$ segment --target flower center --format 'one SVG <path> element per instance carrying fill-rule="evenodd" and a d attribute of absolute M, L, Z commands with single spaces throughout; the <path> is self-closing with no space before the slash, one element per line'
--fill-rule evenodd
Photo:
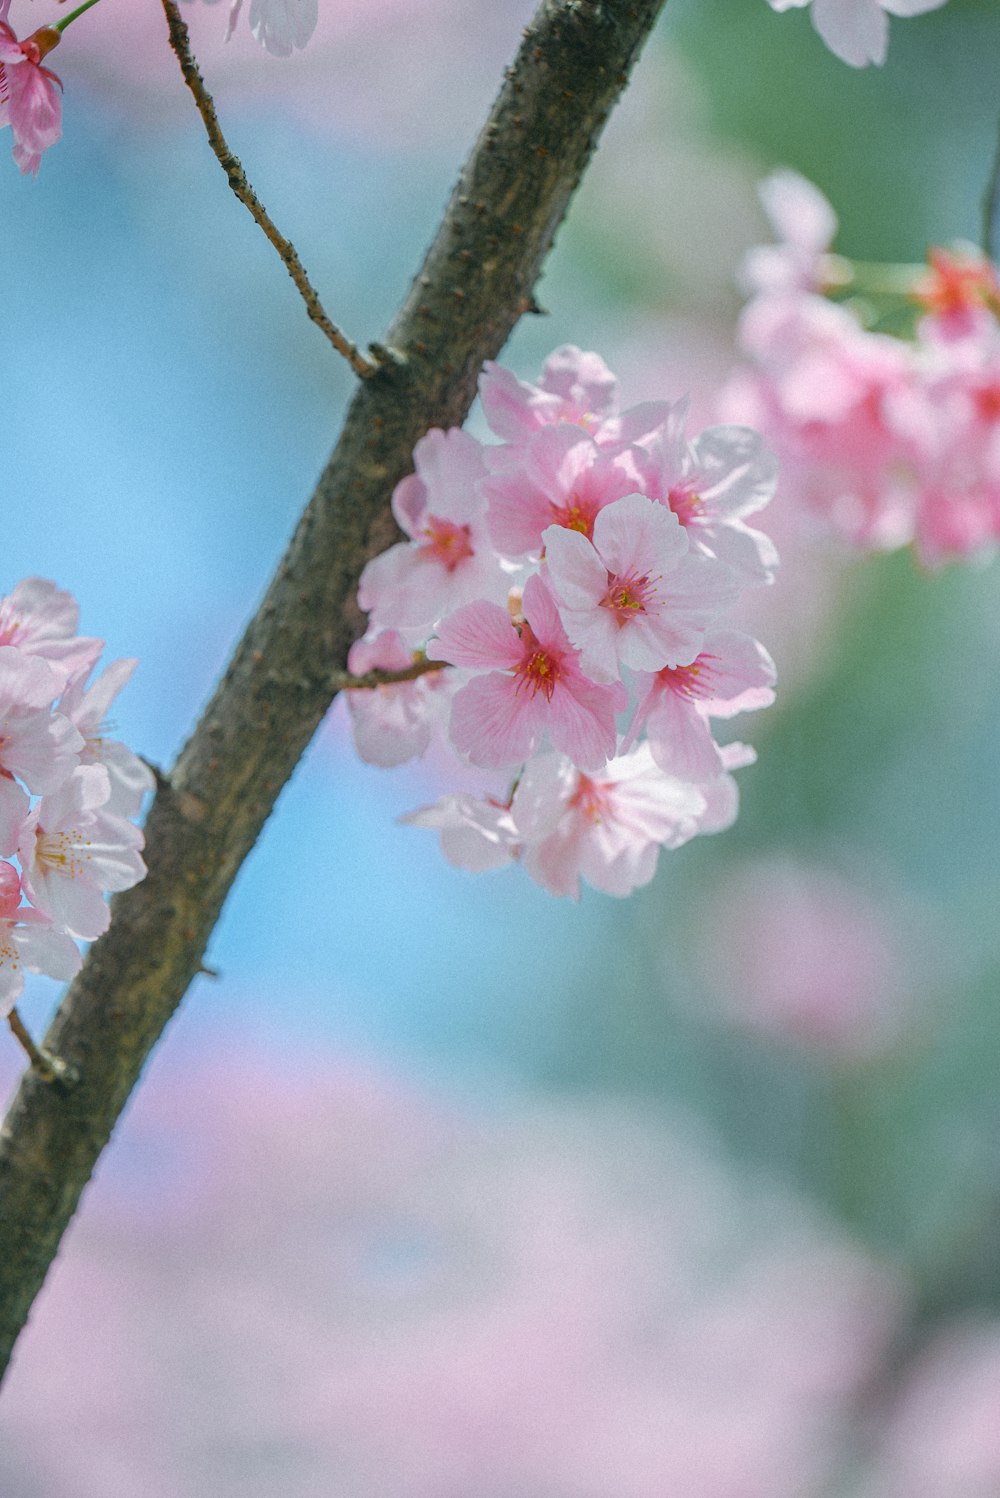
<path fill-rule="evenodd" d="M 569 800 L 568 806 L 576 811 L 592 824 L 598 824 L 608 816 L 611 806 L 611 796 L 609 788 L 579 772 L 578 784 Z"/>
<path fill-rule="evenodd" d="M 660 670 L 657 674 L 659 681 L 676 695 L 688 701 L 710 696 L 713 688 L 714 665 L 719 658 L 703 652 L 694 662 L 687 665 L 674 668 L 667 667 Z"/>
<path fill-rule="evenodd" d="M 39 826 L 37 830 L 35 855 L 37 863 L 48 873 L 53 873 L 72 879 L 79 877 L 84 871 L 86 864 L 86 854 L 78 850 L 91 846 L 78 829 L 68 829 L 49 834 Z"/>
<path fill-rule="evenodd" d="M 683 482 L 670 489 L 667 496 L 668 505 L 683 526 L 703 518 L 704 503 L 693 480 Z"/>
<path fill-rule="evenodd" d="M 435 560 L 445 567 L 448 572 L 452 572 L 464 561 L 474 555 L 474 549 L 471 543 L 471 533 L 469 525 L 459 525 L 449 520 L 428 514 L 422 533 L 427 538 L 419 547 L 421 554 Z"/>
<path fill-rule="evenodd" d="M 624 624 L 630 619 L 647 612 L 648 605 L 655 599 L 657 579 L 651 579 L 648 574 L 629 573 L 623 576 L 609 573 L 607 592 L 601 600 L 601 607 L 608 609 L 617 619 L 620 624 Z"/>
<path fill-rule="evenodd" d="M 16 645 L 21 635 L 21 627 L 20 620 L 9 614 L 7 610 L 0 607 L 0 646 Z M 3 91 L 3 70 L 0 66 L 0 103 L 4 102 L 5 98 Z"/>
<path fill-rule="evenodd" d="M 522 660 L 515 669 L 516 690 L 527 689 L 533 697 L 540 691 L 544 693 L 547 701 L 551 701 L 561 673 L 560 659 L 544 648 L 534 635 L 529 624 L 525 621 L 521 627 L 521 638 L 526 650 Z"/>
<path fill-rule="evenodd" d="M 594 522 L 598 508 L 593 501 L 584 500 L 573 493 L 564 505 L 550 505 L 552 516 L 552 523 L 567 529 L 576 531 L 582 534 L 588 539 L 592 539 Z"/>

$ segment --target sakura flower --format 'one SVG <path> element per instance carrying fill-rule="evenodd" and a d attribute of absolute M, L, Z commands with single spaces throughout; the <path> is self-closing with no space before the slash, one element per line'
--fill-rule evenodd
<path fill-rule="evenodd" d="M 473 872 L 481 872 L 504 866 L 512 861 L 519 848 L 519 836 L 508 807 L 490 798 L 481 799 L 465 794 L 447 794 L 431 805 L 419 808 L 398 818 L 399 823 L 438 830 L 443 856 L 453 866 Z"/>
<path fill-rule="evenodd" d="M 410 681 L 345 691 L 355 745 L 360 758 L 367 763 L 391 767 L 422 756 L 429 745 L 434 727 L 441 720 L 452 689 L 449 671 L 434 671 Z M 349 669 L 358 676 L 375 669 L 398 671 L 412 666 L 414 657 L 397 631 L 385 631 L 352 644 L 348 659 Z"/>
<path fill-rule="evenodd" d="M 988 338 L 995 326 L 995 314 L 1000 308 L 1000 278 L 994 265 L 974 245 L 965 245 L 950 251 L 935 246 L 928 251 L 929 269 L 913 289 L 913 297 L 929 313 L 922 330 L 926 335 L 947 341 L 984 335 Z"/>
<path fill-rule="evenodd" d="M 288 57 L 296 49 L 303 49 L 312 37 L 318 18 L 318 0 L 250 0 L 249 23 L 252 34 L 262 46 L 274 56 Z M 231 0 L 226 36 L 227 40 L 232 36 L 243 6 L 243 0 Z"/>
<path fill-rule="evenodd" d="M 42 58 L 61 41 L 61 33 L 55 27 L 43 26 L 20 42 L 5 18 L 10 7 L 6 4 L 0 12 L 0 127 L 10 124 L 15 141 L 13 155 L 23 174 L 37 175 L 42 153 L 61 137 L 61 80 L 41 63 Z"/>
<path fill-rule="evenodd" d="M 829 249 L 837 230 L 837 218 L 829 202 L 816 186 L 795 171 L 783 169 L 774 172 L 761 183 L 758 191 L 766 214 L 779 238 L 780 244 L 759 246 L 748 251 L 740 269 L 739 280 L 744 290 L 750 293 L 783 293 L 822 291 Z"/>
<path fill-rule="evenodd" d="M 116 816 L 131 818 L 139 814 L 145 794 L 155 788 L 153 773 L 126 745 L 108 736 L 106 716 L 113 700 L 130 679 L 138 662 L 132 657 L 111 663 L 93 683 L 86 685 L 87 672 L 74 677 L 67 686 L 58 704 L 60 713 L 68 719 L 82 738 L 79 762 L 87 764 L 102 764 L 108 772 L 111 788 L 111 797 L 105 809 Z"/>
<path fill-rule="evenodd" d="M 537 386 L 520 380 L 512 372 L 491 361 L 486 361 L 479 385 L 480 397 L 489 427 L 508 443 L 523 444 L 540 428 L 559 423 L 572 424 L 592 435 L 600 445 L 636 442 L 664 420 L 670 408 L 663 402 L 644 403 L 619 416 L 617 409 L 617 380 L 600 356 L 566 344 L 555 350 L 546 360 Z"/>
<path fill-rule="evenodd" d="M 706 429 L 690 442 L 684 440 L 683 409 L 647 447 L 655 472 L 646 489 L 670 507 L 686 530 L 693 549 L 728 564 L 747 585 L 771 582 L 779 557 L 768 535 L 745 524 L 745 518 L 768 505 L 777 485 L 777 461 L 757 431 L 739 425 L 719 426 Z"/>
<path fill-rule="evenodd" d="M 542 532 L 553 524 L 591 536 L 597 514 L 605 505 L 643 488 L 643 477 L 637 458 L 645 462 L 645 455 L 633 449 L 611 454 L 602 451 L 591 437 L 572 426 L 560 425 L 541 429 L 518 454 L 517 461 L 499 469 L 482 483 L 489 504 L 487 517 L 492 540 L 499 551 L 509 556 L 538 555 L 542 545 Z"/>
<path fill-rule="evenodd" d="M 690 554 L 687 534 L 672 511 L 638 493 L 609 504 L 595 519 L 593 541 L 573 531 L 551 526 L 543 533 L 551 585 L 569 641 L 580 650 L 581 668 L 596 681 L 615 681 L 623 665 L 642 671 L 690 663 L 698 652 L 706 628 L 738 592 L 732 572 L 706 556 Z"/>
<path fill-rule="evenodd" d="M 41 913 L 26 906 L 11 912 L 0 898 L 0 1018 L 8 1015 L 17 1003 L 24 989 L 24 969 L 63 981 L 69 981 L 79 969 L 81 962 L 79 950 L 67 934 L 52 926 Z"/>
<path fill-rule="evenodd" d="M 707 719 L 712 716 L 728 718 L 739 712 L 766 707 L 774 701 L 775 669 L 770 656 L 757 641 L 736 631 L 718 631 L 706 635 L 703 648 L 692 663 L 674 668 L 667 667 L 640 682 L 637 710 L 625 744 L 629 745 L 645 726 L 652 757 L 661 770 L 693 782 L 709 781 L 724 770 L 723 754 L 714 739 Z"/>
<path fill-rule="evenodd" d="M 11 646 L 0 646 L 0 774 L 17 775 L 34 794 L 44 794 L 58 788 L 72 771 L 84 739 L 65 715 L 49 710 L 61 687 L 61 676 L 43 659 L 26 655 Z"/>
<path fill-rule="evenodd" d="M 736 820 L 739 809 L 739 788 L 731 772 L 754 764 L 757 758 L 755 750 L 750 746 L 740 742 L 732 742 L 720 747 L 719 754 L 722 766 L 722 773 L 700 783 L 699 787 L 705 799 L 705 809 L 699 819 L 697 832 L 702 835 L 719 833 L 728 829 Z"/>
<path fill-rule="evenodd" d="M 784 481 L 795 492 L 805 509 L 814 511 L 857 544 L 888 550 L 906 543 L 912 536 L 916 472 L 894 429 L 893 412 L 913 381 L 912 354 L 901 340 L 863 330 L 844 307 L 831 305 L 820 297 L 804 296 L 758 298 L 744 311 L 739 340 L 756 365 L 748 414 L 765 429 L 782 458 Z M 747 385 L 736 401 L 746 410 Z"/>
<path fill-rule="evenodd" d="M 111 791 L 107 769 L 99 765 L 83 765 L 76 768 L 63 786 L 32 809 L 23 829 L 17 850 L 23 873 L 24 888 L 32 904 L 73 935 L 89 941 L 106 931 L 111 917 L 102 892 L 128 889 L 145 877 L 146 869 L 139 852 L 143 845 L 143 834 L 131 823 L 106 811 Z"/>
<path fill-rule="evenodd" d="M 596 685 L 581 672 L 578 656 L 567 637 L 553 599 L 540 575 L 529 578 L 523 596 L 523 621 L 517 626 L 501 607 L 486 602 L 469 604 L 444 620 L 427 651 L 428 656 L 482 672 L 457 691 L 452 707 L 450 734 L 455 747 L 473 763 L 490 769 L 518 766 L 548 739 L 584 769 L 598 768 L 614 753 L 617 740 L 615 714 L 628 704 L 624 685 Z"/>
<path fill-rule="evenodd" d="M 80 954 L 72 940 L 64 933 L 54 929 L 40 912 L 21 904 L 21 880 L 17 871 L 9 862 L 0 862 L 0 1017 L 5 1017 L 18 1001 L 24 986 L 24 968 L 66 981 L 73 976 L 80 966 Z"/>
<path fill-rule="evenodd" d="M 579 899 L 581 878 L 597 889 L 622 898 L 654 878 L 661 845 L 676 848 L 696 834 L 707 803 L 699 788 L 664 774 L 653 762 L 647 746 L 641 745 L 595 774 L 586 774 L 559 754 L 546 754 L 528 762 L 512 799 L 511 816 L 525 844 L 523 859 L 530 876 L 553 894 Z"/>
<path fill-rule="evenodd" d="M 505 603 L 511 578 L 490 543 L 485 524 L 486 501 L 477 487 L 486 474 L 480 443 L 459 428 L 445 432 L 433 428 L 416 445 L 414 452 L 415 472 L 397 484 L 392 500 L 393 515 L 410 540 L 393 546 L 365 565 L 357 593 L 360 607 L 370 613 L 374 628 L 424 630 L 424 638 L 443 615 L 479 597 Z"/>
<path fill-rule="evenodd" d="M 885 60 L 888 43 L 888 15 L 911 17 L 939 8 L 947 0 L 768 0 L 774 10 L 783 11 L 812 3 L 812 19 L 814 27 L 831 51 L 852 66 L 861 67 L 871 62 L 881 65 Z"/>
<path fill-rule="evenodd" d="M 8 596 L 0 599 L 0 646 L 13 646 L 30 655 L 41 656 L 62 673 L 64 679 L 81 671 L 90 671 L 97 659 L 105 642 L 95 638 L 76 636 L 80 610 L 71 594 L 60 590 L 50 580 L 34 577 L 20 581 Z"/>

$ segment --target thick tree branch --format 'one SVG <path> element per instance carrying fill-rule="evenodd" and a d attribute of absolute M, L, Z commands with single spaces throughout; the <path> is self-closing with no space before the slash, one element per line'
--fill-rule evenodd
<path fill-rule="evenodd" d="M 368 359 L 329 317 L 302 264 L 294 245 L 280 232 L 250 184 L 240 161 L 230 149 L 221 128 L 213 100 L 207 89 L 190 47 L 189 34 L 175 0 L 162 0 L 171 45 L 176 55 L 185 81 L 193 97 L 205 127 L 209 143 L 225 173 L 233 193 L 248 210 L 280 257 L 305 304 L 308 315 L 361 378 L 369 378 L 378 366 Z"/>
<path fill-rule="evenodd" d="M 664 0 L 543 0 L 456 188 L 426 260 L 385 340 L 398 355 L 358 388 L 335 449 L 281 564 L 199 725 L 153 802 L 147 824 L 148 879 L 114 900 L 111 931 L 95 944 L 45 1038 L 45 1048 L 79 1076 L 70 1088 L 57 1089 L 30 1072 L 25 1076 L 0 1136 L 0 1367 L 4 1366 L 83 1188 L 155 1041 L 202 964 L 205 948 L 233 880 L 340 684 L 349 646 L 364 627 L 354 596 L 361 567 L 397 537 L 388 502 L 394 484 L 411 469 L 413 444 L 429 427 L 459 425 L 469 409 L 482 361 L 497 355 L 522 312 L 531 305 L 535 281 L 577 183 Z"/>

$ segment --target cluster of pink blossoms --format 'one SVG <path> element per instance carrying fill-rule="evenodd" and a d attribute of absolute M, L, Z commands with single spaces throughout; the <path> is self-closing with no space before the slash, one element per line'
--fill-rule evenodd
<path fill-rule="evenodd" d="M 924 563 L 933 564 L 995 545 L 1000 529 L 1000 287 L 994 267 L 971 247 L 957 252 L 931 251 L 929 272 L 886 268 L 897 279 L 896 304 L 907 297 L 923 310 L 912 340 L 868 329 L 852 305 L 832 302 L 822 293 L 851 287 L 856 279 L 852 266 L 827 252 L 837 225 L 832 209 L 815 187 L 788 171 L 776 173 L 763 185 L 762 200 L 782 243 L 752 251 L 743 273 L 752 297 L 741 318 L 740 343 L 752 364 L 732 378 L 720 408 L 728 418 L 750 421 L 764 432 L 781 459 L 783 489 L 825 524 L 862 547 L 887 550 L 913 543 Z"/>
<path fill-rule="evenodd" d="M 0 0 L 0 127 L 10 126 L 14 140 L 13 157 L 24 174 L 37 175 L 42 153 L 59 139 L 61 134 L 61 83 L 57 76 L 43 65 L 42 59 L 60 42 L 60 33 L 55 27 L 41 27 L 26 39 L 19 41 L 8 20 L 10 0 Z"/>
<path fill-rule="evenodd" d="M 777 466 L 755 431 L 718 426 L 686 440 L 684 404 L 647 403 L 618 415 L 615 379 L 599 356 L 567 346 L 552 353 L 536 386 L 488 363 L 479 385 L 483 410 L 500 444 L 483 444 L 462 430 L 431 430 L 414 449 L 415 470 L 393 492 L 393 514 L 407 537 L 366 566 L 358 599 L 370 616 L 368 633 L 351 649 L 350 671 L 403 670 L 423 657 L 450 667 L 406 682 L 347 692 L 358 751 L 367 761 L 390 766 L 421 755 L 440 731 L 463 762 L 503 777 L 504 790 L 492 795 L 451 794 L 403 819 L 439 831 L 445 857 L 460 867 L 481 871 L 520 859 L 534 879 L 555 894 L 579 896 L 579 879 L 619 896 L 652 879 L 660 849 L 730 825 L 738 805 L 732 770 L 754 759 L 744 744 L 717 745 L 710 721 L 771 703 L 774 667 L 762 645 L 724 624 L 723 614 L 745 588 L 770 582 L 777 559 L 770 539 L 745 522 L 772 497 Z M 620 722 L 632 700 L 634 708 L 623 737 Z"/>
<path fill-rule="evenodd" d="M 81 965 L 75 939 L 90 940 L 105 932 L 110 920 L 104 892 L 127 889 L 144 877 L 143 835 L 132 822 L 153 779 L 149 769 L 124 745 L 105 736 L 104 720 L 113 699 L 134 671 L 135 660 L 114 661 L 95 681 L 87 683 L 104 641 L 77 635 L 78 609 L 72 597 L 49 581 L 30 577 L 0 601 L 0 1016 L 9 1013 L 23 989 L 25 969 L 68 981 Z"/>

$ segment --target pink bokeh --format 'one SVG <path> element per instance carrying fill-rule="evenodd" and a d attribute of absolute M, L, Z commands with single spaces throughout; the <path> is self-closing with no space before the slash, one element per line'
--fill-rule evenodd
<path fill-rule="evenodd" d="M 664 1498 L 802 1498 L 822 1492 L 852 1401 L 878 1366 L 899 1307 L 896 1280 L 809 1208 L 757 1175 L 741 1180 L 689 1123 L 613 1097 L 478 1110 L 432 1097 L 365 1067 L 316 1056 L 300 1061 L 214 1046 L 197 1060 L 161 1056 L 135 1103 L 40 1300 L 8 1383 L 0 1482 L 5 1498 L 205 1498 L 365 1498 L 399 1493 L 411 1498 Z"/>
<path fill-rule="evenodd" d="M 843 1061 L 860 1060 L 891 1048 L 900 1039 L 913 1015 L 914 970 L 911 937 L 897 901 L 883 889 L 876 895 L 871 884 L 797 858 L 776 856 L 751 860 L 725 877 L 702 910 L 698 928 L 705 936 L 694 955 L 712 1012 L 741 1028 Z"/>

